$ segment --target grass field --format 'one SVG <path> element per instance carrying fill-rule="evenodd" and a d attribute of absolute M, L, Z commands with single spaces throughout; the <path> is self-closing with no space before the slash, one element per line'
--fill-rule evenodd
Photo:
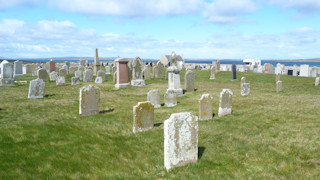
<path fill-rule="evenodd" d="M 217 80 L 209 80 L 210 71 L 195 70 L 197 91 L 192 93 L 186 93 L 184 97 L 178 98 L 178 105 L 170 108 L 162 107 L 155 110 L 155 126 L 152 130 L 136 134 L 132 132 L 133 117 L 132 112 L 133 106 L 142 101 L 146 101 L 148 91 L 152 89 L 160 89 L 163 104 L 163 95 L 168 86 L 166 79 L 154 79 L 146 81 L 146 87 L 114 90 L 114 84 L 110 75 L 105 83 L 95 85 L 100 88 L 100 110 L 104 112 L 94 116 L 84 117 L 79 117 L 79 88 L 94 82 L 74 86 L 70 85 L 71 75 L 67 79 L 68 86 L 57 87 L 54 82 L 46 82 L 45 93 L 46 97 L 42 99 L 27 99 L 29 85 L 20 85 L 13 87 L 0 87 L 0 179 L 69 179 L 88 178 L 92 179 L 127 178 L 148 178 L 215 179 L 220 178 L 243 179 L 256 178 L 297 179 L 320 179 L 320 86 L 314 87 L 314 78 L 307 78 L 287 76 L 280 76 L 283 83 L 283 91 L 277 94 L 275 90 L 275 75 L 247 73 L 237 73 L 238 81 L 231 81 L 231 72 L 222 72 L 216 75 Z M 214 98 L 213 109 L 215 115 L 212 120 L 199 122 L 199 157 L 198 162 L 166 172 L 164 167 L 163 146 L 163 122 L 170 117 L 170 113 L 189 112 L 198 116 L 198 101 L 203 93 L 208 93 Z M 219 103 L 219 95 L 223 88 L 230 88 L 233 92 L 233 114 L 218 118 L 217 114 Z M 251 94 L 246 97 L 240 97 L 240 80 L 242 76 L 246 76 L 247 82 L 251 83 Z M 26 76 L 15 80 L 32 80 L 36 77 Z M 184 89 L 184 71 L 181 71 L 181 84 Z"/>

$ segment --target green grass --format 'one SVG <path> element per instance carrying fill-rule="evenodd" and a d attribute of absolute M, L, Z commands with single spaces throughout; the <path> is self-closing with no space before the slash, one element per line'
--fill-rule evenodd
<path fill-rule="evenodd" d="M 155 124 L 162 124 L 149 131 L 136 134 L 132 133 L 132 109 L 138 102 L 145 101 L 147 92 L 152 89 L 159 89 L 163 100 L 164 93 L 167 88 L 167 79 L 154 79 L 146 81 L 146 86 L 139 88 L 131 88 L 115 90 L 111 75 L 104 84 L 95 85 L 100 88 L 100 110 L 114 110 L 109 112 L 87 117 L 79 117 L 79 88 L 92 83 L 83 83 L 77 86 L 70 86 L 70 74 L 67 78 L 67 86 L 57 87 L 54 82 L 46 82 L 45 92 L 48 96 L 42 99 L 27 99 L 29 85 L 21 85 L 13 87 L 0 87 L 0 179 L 71 179 L 138 178 L 225 179 L 273 178 L 280 179 L 320 179 L 320 86 L 314 88 L 314 78 L 304 78 L 288 76 L 280 76 L 283 83 L 283 91 L 277 94 L 275 90 L 275 75 L 264 74 L 242 73 L 237 73 L 238 81 L 231 81 L 231 72 L 222 72 L 216 75 L 217 80 L 209 80 L 210 71 L 195 70 L 197 91 L 193 93 L 186 93 L 184 97 L 178 98 L 178 105 L 172 108 L 162 107 L 155 110 Z M 199 122 L 199 147 L 203 152 L 197 163 L 174 169 L 167 173 L 164 167 L 163 148 L 163 122 L 168 119 L 171 113 L 188 112 L 198 115 L 198 101 L 203 93 L 208 93 L 214 98 L 213 111 L 216 115 L 212 120 Z M 219 94 L 223 88 L 230 88 L 233 92 L 233 114 L 218 118 Z M 251 82 L 251 94 L 246 97 L 240 97 L 240 80 L 242 76 L 246 76 L 247 82 Z M 15 80 L 31 80 L 36 77 L 26 76 Z M 182 89 L 184 86 L 184 70 L 181 74 Z"/>

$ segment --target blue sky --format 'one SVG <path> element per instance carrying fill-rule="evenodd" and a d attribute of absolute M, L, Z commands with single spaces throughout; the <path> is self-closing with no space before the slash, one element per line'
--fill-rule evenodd
<path fill-rule="evenodd" d="M 160 58 L 162 54 L 168 54 L 174 51 L 186 58 L 240 59 L 245 58 L 270 59 L 289 59 L 320 58 L 320 0 L 314 0 L 167 0 L 20 0 L 0 0 L 0 57 L 13 58 L 62 57 L 66 56 L 87 57 L 94 57 L 94 48 L 99 48 L 99 56 L 108 57 L 118 56 L 123 57 Z"/>

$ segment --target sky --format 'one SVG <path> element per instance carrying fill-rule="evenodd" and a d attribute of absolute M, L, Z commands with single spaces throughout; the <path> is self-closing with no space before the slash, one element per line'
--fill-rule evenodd
<path fill-rule="evenodd" d="M 320 0 L 315 0 L 0 0 L 0 58 L 38 58 L 61 57 L 94 57 L 94 48 L 98 48 L 100 57 L 123 57 L 132 58 L 138 56 L 143 59 L 151 58 L 158 59 L 164 54 L 169 54 L 173 51 L 187 59 L 243 59 L 247 58 L 260 59 L 297 59 L 320 58 Z"/>

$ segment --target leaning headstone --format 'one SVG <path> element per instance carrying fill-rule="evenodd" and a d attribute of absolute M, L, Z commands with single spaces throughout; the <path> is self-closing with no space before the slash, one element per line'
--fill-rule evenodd
<path fill-rule="evenodd" d="M 80 85 L 80 78 L 78 77 L 72 77 L 71 80 L 71 85 Z"/>
<path fill-rule="evenodd" d="M 133 132 L 135 133 L 140 132 L 147 131 L 153 128 L 154 124 L 154 106 L 148 101 L 144 102 L 140 102 L 135 106 L 133 108 Z"/>
<path fill-rule="evenodd" d="M 102 82 L 104 82 L 106 78 L 106 74 L 103 70 L 99 70 L 97 73 L 97 77 L 101 77 L 102 78 Z"/>
<path fill-rule="evenodd" d="M 236 66 L 234 63 L 232 66 L 232 80 L 236 80 L 237 79 L 236 76 Z"/>
<path fill-rule="evenodd" d="M 250 93 L 250 83 L 242 83 L 241 86 L 241 96 L 248 96 Z"/>
<path fill-rule="evenodd" d="M 233 94 L 231 90 L 229 89 L 223 89 L 221 93 L 220 92 L 220 96 L 219 109 L 218 116 L 221 117 L 225 115 L 231 114 L 232 110 L 232 98 Z"/>
<path fill-rule="evenodd" d="M 193 115 L 189 112 L 179 113 L 171 114 L 170 118 L 164 121 L 164 165 L 167 171 L 171 170 L 172 168 L 179 167 L 192 163 L 197 162 L 198 156 L 198 117 Z"/>
<path fill-rule="evenodd" d="M 84 71 L 83 74 L 83 81 L 86 82 L 91 82 L 93 79 L 93 71 L 94 70 L 88 69 Z"/>
<path fill-rule="evenodd" d="M 46 70 L 42 68 L 38 70 L 37 75 L 38 73 L 38 78 L 44 80 L 42 81 L 47 81 L 48 79 L 48 74 Z"/>
<path fill-rule="evenodd" d="M 172 107 L 177 105 L 177 96 L 175 92 L 176 91 L 167 90 L 164 96 L 164 101 L 166 106 L 168 107 Z"/>
<path fill-rule="evenodd" d="M 147 99 L 153 106 L 154 104 L 154 108 L 158 108 L 161 107 L 161 103 L 160 94 L 159 90 L 155 89 L 151 90 L 147 93 Z"/>
<path fill-rule="evenodd" d="M 319 84 L 319 77 L 316 77 L 315 80 L 315 86 L 318 86 Z"/>
<path fill-rule="evenodd" d="M 66 69 L 60 69 L 59 72 L 59 76 L 62 76 L 66 78 L 67 73 Z"/>
<path fill-rule="evenodd" d="M 42 79 L 37 79 L 30 81 L 28 97 L 29 99 L 38 98 L 43 98 L 44 90 L 46 84 L 45 83 Z"/>
<path fill-rule="evenodd" d="M 212 119 L 213 115 L 212 110 L 212 106 L 213 98 L 208 94 L 203 94 L 199 100 L 199 120 L 207 120 Z"/>
<path fill-rule="evenodd" d="M 131 86 L 138 87 L 146 86 L 145 85 L 145 81 L 143 79 L 142 74 L 143 76 L 142 71 L 142 62 L 140 58 L 138 57 L 136 57 L 132 62 L 132 75 Z"/>
<path fill-rule="evenodd" d="M 50 77 L 50 81 L 56 81 L 57 77 L 58 77 L 58 73 L 54 71 L 52 71 L 49 76 Z"/>
<path fill-rule="evenodd" d="M 41 79 L 38 79 L 30 81 L 29 89 L 28 98 L 32 99 L 33 98 L 43 98 L 45 86 L 45 82 Z"/>
<path fill-rule="evenodd" d="M 216 66 L 212 66 L 211 71 L 210 80 L 217 79 L 215 78 L 216 70 Z"/>
<path fill-rule="evenodd" d="M 56 80 L 56 85 L 59 86 L 64 86 L 65 84 L 65 77 L 63 76 L 58 76 Z"/>
<path fill-rule="evenodd" d="M 276 75 L 276 82 L 280 81 L 280 73 L 279 73 L 277 74 Z"/>
<path fill-rule="evenodd" d="M 14 77 L 23 77 L 24 75 L 23 76 L 23 72 L 22 63 L 23 65 L 22 61 L 14 61 Z"/>
<path fill-rule="evenodd" d="M 185 75 L 185 88 L 187 92 L 193 92 L 195 88 L 194 84 L 195 80 L 195 73 L 193 71 L 189 70 L 188 70 Z"/>
<path fill-rule="evenodd" d="M 95 83 L 98 84 L 102 84 L 103 82 L 103 81 L 102 77 L 98 76 L 97 76 L 95 80 Z"/>
<path fill-rule="evenodd" d="M 88 85 L 90 86 L 87 86 L 80 88 L 80 93 L 79 100 L 80 98 L 79 108 L 79 113 L 81 116 L 85 116 L 97 114 L 99 113 L 100 101 L 100 91 L 98 87 L 92 85 Z"/>
<path fill-rule="evenodd" d="M 0 86 L 14 86 L 14 67 L 13 63 L 5 62 L 1 62 L 0 69 L 1 74 L 0 75 Z"/>
<path fill-rule="evenodd" d="M 276 92 L 278 92 L 282 91 L 282 81 L 277 81 L 276 86 Z"/>

